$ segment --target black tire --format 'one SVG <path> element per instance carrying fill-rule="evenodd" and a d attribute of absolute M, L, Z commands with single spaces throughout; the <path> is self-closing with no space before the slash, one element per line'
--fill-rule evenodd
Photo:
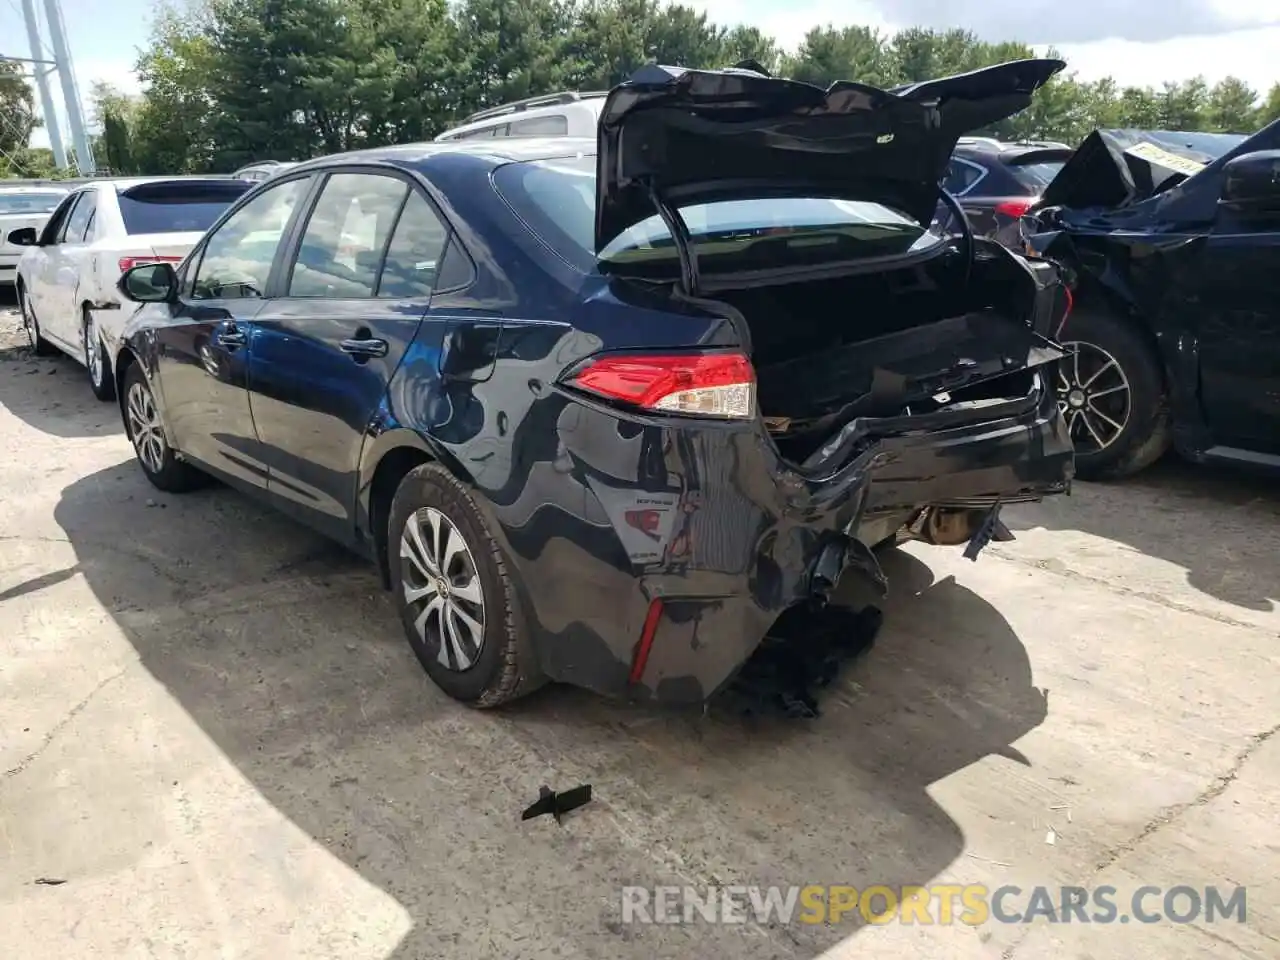
<path fill-rule="evenodd" d="M 390 507 L 387 546 L 391 582 L 407 639 L 426 673 L 448 696 L 477 708 L 492 708 L 530 693 L 544 682 L 533 654 L 517 594 L 505 561 L 470 491 L 439 464 L 429 463 L 414 468 L 401 481 Z M 466 552 L 455 555 L 453 569 L 442 571 L 443 577 L 427 576 L 428 567 L 439 571 L 439 565 L 401 557 L 401 542 L 417 531 L 419 544 L 441 517 L 447 523 L 438 547 L 426 543 L 426 560 L 444 554 L 444 533 L 450 527 L 461 536 Z M 454 619 L 449 643 L 444 643 L 444 618 L 450 615 L 440 607 L 425 617 L 423 634 L 415 624 L 427 606 L 436 604 L 438 597 L 479 625 L 480 644 L 464 643 L 464 638 L 476 636 L 461 619 Z M 475 603 L 460 592 L 473 580 L 480 586 L 479 617 Z M 411 603 L 407 593 L 412 588 L 431 592 Z M 426 586 L 430 581 L 439 584 L 444 578 L 447 589 Z"/>
<path fill-rule="evenodd" d="M 1116 479 L 1134 474 L 1155 462 L 1168 450 L 1171 440 L 1171 423 L 1165 379 L 1155 348 L 1129 322 L 1107 313 L 1085 309 L 1071 314 L 1059 338 L 1064 345 L 1081 344 L 1080 361 L 1086 367 L 1078 381 L 1088 380 L 1089 365 L 1105 359 L 1098 350 L 1113 359 L 1128 386 L 1127 417 L 1118 421 L 1117 406 L 1110 407 L 1113 422 L 1121 423 L 1121 429 L 1109 434 L 1105 428 L 1114 429 L 1110 423 L 1099 421 L 1105 445 L 1099 446 L 1083 421 L 1071 433 L 1076 446 L 1076 474 L 1083 480 Z M 1057 387 L 1060 404 L 1067 404 L 1071 386 L 1080 386 L 1074 374 L 1075 357 L 1062 359 Z M 1082 395 L 1076 394 L 1065 408 L 1069 426 L 1073 424 Z M 1118 381 L 1099 378 L 1092 390 L 1099 391 Z"/>
<path fill-rule="evenodd" d="M 122 410 L 126 434 L 134 448 L 136 457 L 145 477 L 159 490 L 170 493 L 185 492 L 203 484 L 205 478 L 192 466 L 178 459 L 165 433 L 153 393 L 138 363 L 133 363 L 125 374 Z M 148 409 L 145 404 L 149 404 L 150 416 L 144 418 L 154 425 L 147 433 L 147 440 L 140 439 L 139 428 Z M 131 409 L 136 402 L 139 406 Z M 144 453 L 144 444 L 148 452 Z"/>
<path fill-rule="evenodd" d="M 44 339 L 40 333 L 39 324 L 27 293 L 23 284 L 19 282 L 16 287 L 19 304 L 20 313 L 33 353 L 37 356 L 52 356 L 60 352 L 50 342 Z"/>
<path fill-rule="evenodd" d="M 115 385 L 111 371 L 110 358 L 98 333 L 89 308 L 85 307 L 83 311 L 81 327 L 81 336 L 84 353 L 84 362 L 92 392 L 99 401 L 110 401 L 115 399 Z M 96 353 L 96 363 L 93 361 Z"/>

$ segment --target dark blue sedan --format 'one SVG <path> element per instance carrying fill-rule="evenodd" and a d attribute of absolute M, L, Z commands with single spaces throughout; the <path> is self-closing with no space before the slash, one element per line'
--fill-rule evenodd
<path fill-rule="evenodd" d="M 890 92 L 844 83 L 827 90 L 742 70 L 700 72 L 648 67 L 608 97 L 598 142 L 569 139 L 418 144 L 331 157 L 298 165 L 259 185 L 212 227 L 182 266 L 142 265 L 121 278 L 122 293 L 140 303 L 115 366 L 123 419 L 145 475 L 160 490 L 181 491 L 211 475 L 267 501 L 374 560 L 396 597 L 410 644 L 433 680 L 453 697 L 480 707 L 504 703 L 550 678 L 613 694 L 686 702 L 704 700 L 730 680 L 784 609 L 823 601 L 846 568 L 884 582 L 872 548 L 904 536 L 978 550 L 1007 531 L 999 521 L 1000 505 L 1067 490 L 1073 456 L 1047 375 L 1062 354 L 1051 339 L 1070 305 L 1056 268 L 971 236 L 930 232 L 940 174 L 960 133 L 1020 109 L 1062 63 L 1031 60 Z"/>

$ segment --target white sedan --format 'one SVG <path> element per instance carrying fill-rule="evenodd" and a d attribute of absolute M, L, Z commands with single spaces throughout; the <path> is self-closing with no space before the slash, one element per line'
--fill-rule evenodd
<path fill-rule="evenodd" d="M 16 277 L 16 270 L 23 248 L 8 244 L 6 238 L 10 232 L 28 226 L 40 229 L 68 192 L 67 188 L 54 185 L 29 185 L 15 186 L 0 182 L 0 286 L 12 285 Z"/>
<path fill-rule="evenodd" d="M 114 398 L 113 362 L 123 324 L 134 307 L 124 308 L 115 286 L 122 272 L 138 263 L 160 261 L 180 262 L 224 210 L 255 184 L 239 179 L 182 177 L 95 181 L 82 185 L 64 199 L 41 229 L 30 227 L 9 231 L 6 242 L 25 249 L 18 263 L 16 283 L 22 318 L 30 341 L 37 354 L 60 350 L 85 365 L 95 395 L 104 401 Z"/>

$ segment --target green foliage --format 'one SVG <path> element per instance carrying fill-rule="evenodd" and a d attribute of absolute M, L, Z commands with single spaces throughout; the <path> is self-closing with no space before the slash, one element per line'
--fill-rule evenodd
<path fill-rule="evenodd" d="M 816 26 L 793 54 L 782 54 L 774 40 L 753 27 L 717 25 L 692 7 L 653 0 L 320 0 L 197 0 L 196 6 L 158 9 L 149 49 L 137 63 L 145 91 L 136 103 L 105 90 L 96 100 L 102 132 L 98 147 L 113 170 L 145 173 L 227 171 L 256 159 L 294 160 L 367 146 L 428 139 L 473 111 L 510 100 L 560 90 L 609 88 L 647 62 L 718 68 L 750 57 L 775 72 L 823 85 L 842 79 L 889 87 L 1034 55 L 1024 43 L 985 43 L 968 31 L 909 28 L 887 37 L 865 27 Z M 984 132 L 1008 138 L 1031 137 L 1077 142 L 1095 127 L 1139 127 L 1249 132 L 1280 116 L 1280 83 L 1262 101 L 1242 82 L 1231 77 L 1210 88 L 1202 77 L 1153 89 L 1118 87 L 1110 78 L 1086 84 L 1067 74 L 1046 85 L 1028 109 Z M 0 109 L 30 110 L 30 89 L 0 70 Z"/>
<path fill-rule="evenodd" d="M 22 64 L 11 61 L 0 61 L 0 157 L 12 156 L 26 148 L 32 131 L 38 123 L 35 114 L 33 91 L 24 73 Z"/>

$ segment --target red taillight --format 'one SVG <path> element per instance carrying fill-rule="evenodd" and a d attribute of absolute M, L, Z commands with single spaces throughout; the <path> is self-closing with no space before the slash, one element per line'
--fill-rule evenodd
<path fill-rule="evenodd" d="M 1055 339 L 1060 338 L 1066 323 L 1072 311 L 1074 303 L 1074 299 L 1070 287 L 1063 283 L 1064 305 L 1064 311 L 1057 327 L 1055 334 Z"/>
<path fill-rule="evenodd" d="M 1030 209 L 1034 202 L 1034 197 L 1029 199 L 1009 200 L 1002 201 L 996 204 L 994 209 L 996 213 L 1004 215 L 1013 219 L 1019 219 Z"/>
<path fill-rule="evenodd" d="M 160 262 L 179 263 L 185 258 L 181 256 L 163 255 L 151 255 L 147 256 L 129 256 L 119 258 L 118 265 L 121 273 L 141 264 L 156 263 Z"/>
<path fill-rule="evenodd" d="M 741 353 L 658 355 L 602 355 L 569 379 L 572 385 L 602 397 L 654 411 L 738 419 L 745 419 L 754 416 L 754 372 L 748 357 Z"/>

